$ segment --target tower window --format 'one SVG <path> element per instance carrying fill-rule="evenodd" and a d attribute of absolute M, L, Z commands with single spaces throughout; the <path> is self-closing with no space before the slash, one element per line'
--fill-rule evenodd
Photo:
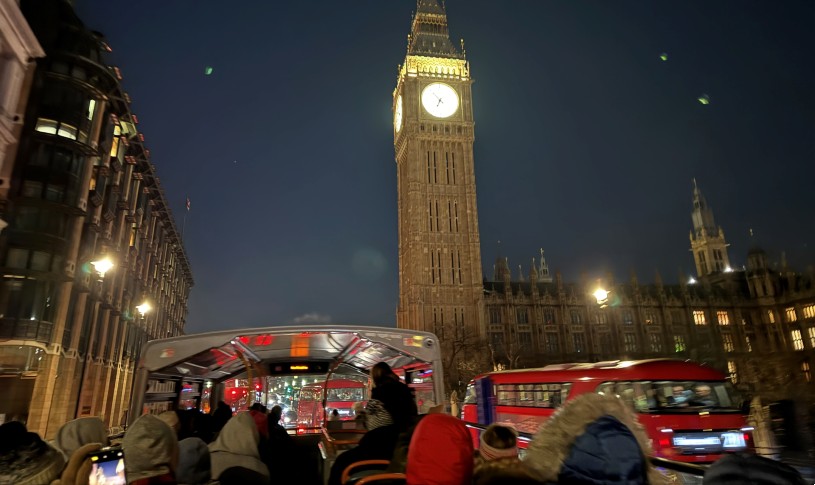
<path fill-rule="evenodd" d="M 575 333 L 573 335 L 574 353 L 584 353 L 586 344 L 585 339 L 585 334 L 581 333 Z"/>
<path fill-rule="evenodd" d="M 458 208 L 457 201 L 453 201 L 453 205 L 455 232 L 459 232 L 459 223 Z"/>
<path fill-rule="evenodd" d="M 544 324 L 548 325 L 552 325 L 556 324 L 556 319 L 554 309 L 550 308 L 545 308 L 543 312 L 543 318 Z"/>
<path fill-rule="evenodd" d="M 633 315 L 631 311 L 627 310 L 626 310 L 624 311 L 623 312 L 623 323 L 627 325 L 633 325 L 634 321 Z"/>
<path fill-rule="evenodd" d="M 448 200 L 448 227 L 450 232 L 453 232 L 453 217 L 452 202 Z"/>
<path fill-rule="evenodd" d="M 440 231 L 440 223 L 439 208 L 439 204 L 438 200 L 435 200 L 435 221 L 436 231 Z"/>
<path fill-rule="evenodd" d="M 451 166 L 452 180 L 452 184 L 456 184 L 456 170 L 455 157 L 455 153 L 453 152 L 454 153 L 450 153 Z"/>
<path fill-rule="evenodd" d="M 804 346 L 801 331 L 796 329 L 790 331 L 791 338 L 793 345 L 794 350 L 799 351 L 804 350 Z"/>
<path fill-rule="evenodd" d="M 775 323 L 775 315 L 773 311 L 774 310 L 767 310 L 768 323 L 773 324 Z"/>
<path fill-rule="evenodd" d="M 813 382 L 812 381 L 811 369 L 809 361 L 805 361 L 801 363 L 801 370 L 807 383 Z"/>
<path fill-rule="evenodd" d="M 796 312 L 794 307 L 790 307 L 785 309 L 786 320 L 789 322 L 793 322 L 797 321 L 797 317 Z"/>
<path fill-rule="evenodd" d="M 657 316 L 655 312 L 651 310 L 646 310 L 645 315 L 645 323 L 648 325 L 654 325 L 659 323 L 658 320 Z"/>
<path fill-rule="evenodd" d="M 717 318 L 719 325 L 730 325 L 729 316 L 727 311 L 717 311 Z"/>
<path fill-rule="evenodd" d="M 702 310 L 695 310 L 694 309 L 693 314 L 694 323 L 699 326 L 707 324 L 704 311 Z"/>
<path fill-rule="evenodd" d="M 814 349 L 815 347 L 815 327 L 809 327 L 808 330 L 808 335 L 810 340 L 810 344 Z"/>
<path fill-rule="evenodd" d="M 554 332 L 545 332 L 545 348 L 547 353 L 558 353 L 559 351 L 558 337 L 558 333 Z"/>
<path fill-rule="evenodd" d="M 737 369 L 735 362 L 736 361 L 730 360 L 728 360 L 727 364 L 729 377 L 732 383 L 735 384 L 738 382 Z"/>
<path fill-rule="evenodd" d="M 802 310 L 804 318 L 815 318 L 815 304 L 809 304 L 811 305 L 804 306 Z"/>
<path fill-rule="evenodd" d="M 677 353 L 685 352 L 686 351 L 686 347 L 685 343 L 684 336 L 680 335 L 674 335 L 673 340 L 674 338 L 674 352 Z"/>
<path fill-rule="evenodd" d="M 527 324 L 529 323 L 528 316 L 528 309 L 526 308 L 520 308 L 516 310 L 516 316 L 518 325 L 519 324 Z"/>
<path fill-rule="evenodd" d="M 573 310 L 570 312 L 571 322 L 573 324 L 580 324 L 582 323 L 582 319 L 580 314 L 578 310 Z"/>
<path fill-rule="evenodd" d="M 489 310 L 490 322 L 492 324 L 500 324 L 501 322 L 501 313 L 500 308 L 495 307 L 491 307 Z"/>
<path fill-rule="evenodd" d="M 706 259 L 705 254 L 702 250 L 697 253 L 698 257 L 700 272 L 703 275 L 708 273 Z"/>
<path fill-rule="evenodd" d="M 745 336 L 745 347 L 747 352 L 752 352 L 752 348 L 751 337 L 749 336 Z"/>
<path fill-rule="evenodd" d="M 728 333 L 723 333 L 722 336 L 723 347 L 726 353 L 727 352 L 733 352 L 735 349 L 733 341 L 732 335 Z"/>

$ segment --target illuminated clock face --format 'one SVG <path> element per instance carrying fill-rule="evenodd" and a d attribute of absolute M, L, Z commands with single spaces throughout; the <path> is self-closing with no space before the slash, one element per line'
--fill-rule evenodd
<path fill-rule="evenodd" d="M 396 104 L 394 112 L 394 122 L 395 130 L 397 133 L 401 130 L 402 124 L 402 114 L 403 108 L 402 104 L 403 104 L 401 94 L 397 98 Z"/>
<path fill-rule="evenodd" d="M 459 105 L 459 99 L 455 90 L 449 85 L 442 83 L 432 83 L 425 87 L 422 93 L 422 103 L 426 111 L 432 115 L 439 118 L 446 118 L 456 113 Z"/>

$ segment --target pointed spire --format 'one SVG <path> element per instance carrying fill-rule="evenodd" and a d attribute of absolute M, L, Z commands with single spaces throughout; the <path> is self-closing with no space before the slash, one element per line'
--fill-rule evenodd
<path fill-rule="evenodd" d="M 692 219 L 695 233 L 697 237 L 706 235 L 711 236 L 718 235 L 719 231 L 715 223 L 712 210 L 708 206 L 706 200 L 698 186 L 695 177 L 693 180 L 693 206 Z"/>
<path fill-rule="evenodd" d="M 443 2 L 440 6 L 438 0 L 417 0 L 417 6 L 416 13 L 413 19 L 411 31 L 412 35 L 408 50 L 408 55 L 414 55 L 464 59 L 463 55 L 455 46 L 450 39 L 447 21 L 446 10 Z"/>
<path fill-rule="evenodd" d="M 539 281 L 544 282 L 552 282 L 552 278 L 545 257 L 543 248 L 540 248 L 540 265 L 538 271 Z"/>
<path fill-rule="evenodd" d="M 536 261 L 534 257 L 533 256 L 530 269 L 529 278 L 532 283 L 536 283 L 538 280 L 538 274 L 536 266 Z"/>

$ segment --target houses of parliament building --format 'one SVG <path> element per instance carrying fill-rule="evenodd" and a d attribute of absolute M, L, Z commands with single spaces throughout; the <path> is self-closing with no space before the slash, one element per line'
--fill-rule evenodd
<path fill-rule="evenodd" d="M 445 7 L 435 0 L 418 0 L 408 40 L 407 55 L 399 70 L 393 95 L 394 143 L 398 182 L 399 268 L 400 295 L 397 316 L 398 327 L 436 332 L 443 344 L 477 337 L 493 354 L 493 362 L 514 368 L 538 366 L 555 363 L 671 357 L 705 362 L 729 373 L 733 381 L 770 400 L 803 398 L 812 403 L 815 392 L 811 369 L 815 361 L 815 274 L 795 272 L 784 263 L 772 265 L 766 252 L 757 246 L 750 248 L 744 268 L 731 267 L 725 236 L 695 181 L 693 187 L 690 244 L 696 267 L 696 277 L 681 277 L 678 283 L 664 282 L 658 274 L 653 283 L 640 283 L 636 276 L 621 282 L 609 276 L 599 281 L 564 282 L 559 274 L 551 275 L 543 256 L 514 280 L 507 259 L 498 258 L 492 275 L 482 276 L 473 151 L 474 131 L 470 69 L 462 41 L 459 47 L 450 40 Z"/>

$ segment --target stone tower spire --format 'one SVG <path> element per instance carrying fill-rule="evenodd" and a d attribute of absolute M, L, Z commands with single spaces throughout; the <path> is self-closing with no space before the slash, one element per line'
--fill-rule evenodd
<path fill-rule="evenodd" d="M 538 281 L 546 283 L 551 283 L 553 280 L 549 270 L 548 265 L 545 258 L 543 247 L 540 250 L 540 265 L 538 271 Z"/>
<path fill-rule="evenodd" d="M 722 228 L 716 225 L 712 210 L 708 205 L 694 178 L 693 183 L 693 208 L 692 215 L 693 229 L 690 234 L 690 242 L 698 277 L 702 277 L 710 274 L 731 271 L 726 241 Z"/>
<path fill-rule="evenodd" d="M 397 167 L 397 199 L 399 246 L 399 300 L 396 325 L 400 328 L 433 331 L 433 311 L 453 311 L 462 327 L 469 335 L 484 335 L 484 292 L 477 210 L 473 143 L 474 135 L 472 84 L 469 65 L 462 51 L 450 38 L 446 7 L 438 0 L 417 0 L 404 61 L 400 66 L 393 96 L 393 130 L 395 159 Z M 500 281 L 509 275 L 509 266 L 499 261 L 495 269 L 495 279 Z"/>

